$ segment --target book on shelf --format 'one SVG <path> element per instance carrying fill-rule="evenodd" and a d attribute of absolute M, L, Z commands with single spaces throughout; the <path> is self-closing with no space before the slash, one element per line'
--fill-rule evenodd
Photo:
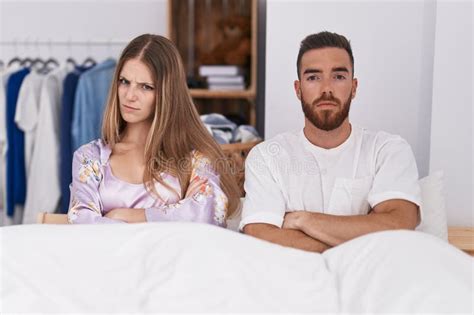
<path fill-rule="evenodd" d="M 243 75 L 227 76 L 218 76 L 212 75 L 214 76 L 208 76 L 206 79 L 208 84 L 235 84 L 235 83 L 239 84 L 244 83 L 244 79 Z"/>
<path fill-rule="evenodd" d="M 237 83 L 235 84 L 210 84 L 208 85 L 208 89 L 214 91 L 219 91 L 223 90 L 224 91 L 228 90 L 237 91 L 245 90 L 245 84 L 243 83 Z"/>
<path fill-rule="evenodd" d="M 241 75 L 242 73 L 242 68 L 236 65 L 203 65 L 199 66 L 199 75 L 203 77 L 212 76 L 232 76 Z"/>

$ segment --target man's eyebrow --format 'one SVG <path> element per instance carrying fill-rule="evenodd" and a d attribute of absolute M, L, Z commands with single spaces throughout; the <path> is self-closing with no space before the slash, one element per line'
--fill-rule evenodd
<path fill-rule="evenodd" d="M 309 68 L 307 69 L 303 72 L 303 74 L 314 73 L 322 73 L 322 70 L 319 69 Z"/>
<path fill-rule="evenodd" d="M 309 68 L 304 70 L 303 74 L 321 73 L 322 73 L 322 71 L 321 69 L 313 68 Z M 332 72 L 345 72 L 349 73 L 349 72 L 348 68 L 347 68 L 343 66 L 339 67 L 336 67 L 331 69 Z"/>
<path fill-rule="evenodd" d="M 332 71 L 333 72 L 348 72 L 349 74 L 349 70 L 345 67 L 335 67 L 337 68 L 333 68 Z"/>

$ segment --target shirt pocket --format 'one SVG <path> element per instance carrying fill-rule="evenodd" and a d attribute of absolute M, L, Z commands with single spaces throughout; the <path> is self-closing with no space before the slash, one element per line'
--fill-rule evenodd
<path fill-rule="evenodd" d="M 352 197 L 352 201 L 351 208 L 353 214 L 368 214 L 370 207 L 368 200 L 368 196 L 371 189 L 373 180 L 371 176 L 365 177 L 353 180 L 351 193 Z"/>
<path fill-rule="evenodd" d="M 369 210 L 368 195 L 372 185 L 372 176 L 365 177 L 356 179 L 336 178 L 333 190 L 331 194 L 330 200 L 327 213 L 338 215 L 350 215 L 367 214 Z"/>

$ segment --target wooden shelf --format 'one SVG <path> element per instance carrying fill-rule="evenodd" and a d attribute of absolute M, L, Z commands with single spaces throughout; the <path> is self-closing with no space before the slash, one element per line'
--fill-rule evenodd
<path fill-rule="evenodd" d="M 219 91 L 204 89 L 190 89 L 191 96 L 197 98 L 219 98 L 236 99 L 240 99 L 244 98 L 249 99 L 254 99 L 256 95 L 255 91 L 251 90 L 244 90 L 240 91 L 226 90 Z"/>
<path fill-rule="evenodd" d="M 243 73 L 245 77 L 247 90 L 225 90 L 219 91 L 202 88 L 190 88 L 191 97 L 195 100 L 196 106 L 200 114 L 215 112 L 225 115 L 240 115 L 251 125 L 256 126 L 257 74 L 257 38 L 258 0 L 250 0 L 228 1 L 224 0 L 202 1 L 196 1 L 168 0 L 168 36 L 175 44 L 182 57 L 188 79 L 200 82 L 205 80 L 199 76 L 199 67 L 204 63 L 201 59 L 223 40 L 223 34 L 219 24 L 222 19 L 236 15 L 248 18 L 250 23 L 250 54 L 248 63 L 242 66 Z"/>

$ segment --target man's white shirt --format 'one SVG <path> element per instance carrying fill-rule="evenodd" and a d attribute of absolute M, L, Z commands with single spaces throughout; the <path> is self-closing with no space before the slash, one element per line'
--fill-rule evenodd
<path fill-rule="evenodd" d="M 303 210 L 336 215 L 357 215 L 366 214 L 379 203 L 392 199 L 403 199 L 421 206 L 421 196 L 418 180 L 418 172 L 415 159 L 410 146 L 402 137 L 384 132 L 374 132 L 352 125 L 352 130 L 348 139 L 336 148 L 324 149 L 311 144 L 304 135 L 303 130 L 281 134 L 256 146 L 249 154 L 246 160 L 244 186 L 246 194 L 242 212 L 242 218 L 239 228 L 251 223 L 265 223 L 281 227 L 286 212 Z"/>

